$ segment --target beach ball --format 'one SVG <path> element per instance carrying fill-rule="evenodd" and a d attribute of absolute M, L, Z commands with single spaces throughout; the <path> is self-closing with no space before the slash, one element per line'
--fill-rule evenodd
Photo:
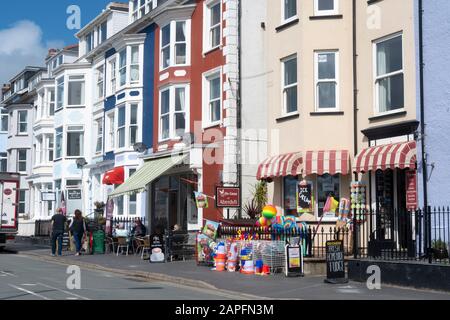
<path fill-rule="evenodd" d="M 277 214 L 277 210 L 274 206 L 270 205 L 268 205 L 263 208 L 262 216 L 270 220 L 276 216 Z"/>
<path fill-rule="evenodd" d="M 265 217 L 261 217 L 258 221 L 260 226 L 264 227 L 267 226 L 268 226 L 268 221 Z"/>

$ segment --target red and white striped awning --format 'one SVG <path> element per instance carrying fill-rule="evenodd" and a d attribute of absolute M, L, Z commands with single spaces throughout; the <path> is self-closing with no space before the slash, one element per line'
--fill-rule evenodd
<path fill-rule="evenodd" d="M 304 177 L 313 174 L 322 175 L 327 173 L 331 175 L 339 174 L 345 175 L 349 174 L 350 169 L 349 160 L 349 151 L 345 150 L 323 150 L 319 151 L 307 151 L 304 172 Z"/>
<path fill-rule="evenodd" d="M 414 141 L 392 144 L 370 147 L 363 150 L 356 156 L 354 163 L 353 171 L 357 173 L 363 172 L 374 171 L 379 169 L 384 170 L 397 168 L 402 169 L 408 168 L 412 169 L 416 169 L 416 142 Z"/>
<path fill-rule="evenodd" d="M 302 174 L 303 166 L 303 159 L 301 151 L 296 153 L 292 153 L 274 156 L 268 158 L 262 162 L 259 166 L 257 173 L 257 180 L 263 180 L 276 177 L 290 176 L 296 176 Z"/>

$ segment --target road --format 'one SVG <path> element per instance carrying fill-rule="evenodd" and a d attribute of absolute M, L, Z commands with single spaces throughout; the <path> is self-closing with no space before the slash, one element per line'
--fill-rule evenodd
<path fill-rule="evenodd" d="M 0 254 L 0 300 L 124 300 L 163 300 L 167 299 L 174 300 L 222 300 L 243 299 L 241 297 L 204 289 L 189 288 L 184 286 L 163 282 L 149 281 L 118 276 L 108 272 L 81 270 L 81 290 L 68 290 L 66 283 L 70 274 L 66 274 L 67 266 L 35 260 L 20 254 Z"/>

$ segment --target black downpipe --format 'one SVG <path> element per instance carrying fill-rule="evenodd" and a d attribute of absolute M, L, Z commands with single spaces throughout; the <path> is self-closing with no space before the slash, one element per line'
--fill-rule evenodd
<path fill-rule="evenodd" d="M 419 58 L 420 70 L 419 74 L 420 84 L 420 119 L 421 133 L 420 137 L 421 143 L 422 170 L 423 196 L 424 213 L 425 221 L 425 234 L 427 253 L 430 264 L 432 257 L 429 249 L 431 246 L 431 224 L 428 207 L 428 192 L 427 179 L 428 175 L 427 160 L 427 156 L 425 148 L 425 116 L 424 112 L 425 108 L 424 89 L 424 64 L 423 41 L 423 0 L 419 0 L 418 4 L 419 24 Z"/>
<path fill-rule="evenodd" d="M 237 161 L 238 161 L 237 165 L 238 177 L 239 195 L 241 203 L 241 206 L 238 211 L 239 218 L 242 218 L 242 163 L 241 152 L 242 146 L 241 135 L 242 121 L 241 109 L 242 111 L 241 103 L 242 79 L 241 72 L 242 74 L 241 61 L 241 57 L 242 49 L 241 51 L 242 39 L 242 4 L 241 0 L 239 0 L 238 3 L 238 75 L 237 98 L 237 148 L 238 152 Z"/>
<path fill-rule="evenodd" d="M 354 154 L 355 157 L 358 152 L 358 125 L 357 121 L 358 103 L 358 89 L 357 66 L 357 39 L 356 4 L 356 0 L 353 0 L 352 16 L 353 16 L 352 20 L 353 27 L 352 25 L 353 59 L 353 105 L 354 103 L 353 110 L 353 123 L 354 121 L 353 130 Z M 359 180 L 358 179 L 358 175 L 359 174 L 355 173 L 355 181 Z"/>

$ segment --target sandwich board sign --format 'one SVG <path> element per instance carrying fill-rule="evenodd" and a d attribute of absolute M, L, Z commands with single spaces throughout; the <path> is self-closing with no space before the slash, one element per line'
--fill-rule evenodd
<path fill-rule="evenodd" d="M 327 275 L 326 283 L 337 284 L 347 283 L 348 281 L 345 274 L 344 254 L 343 241 L 341 240 L 335 240 L 331 241 L 326 241 L 326 257 Z"/>
<path fill-rule="evenodd" d="M 285 248 L 286 262 L 285 269 L 285 273 L 286 277 L 295 277 L 304 276 L 304 264 L 301 244 L 296 243 L 294 244 L 286 244 Z"/>

